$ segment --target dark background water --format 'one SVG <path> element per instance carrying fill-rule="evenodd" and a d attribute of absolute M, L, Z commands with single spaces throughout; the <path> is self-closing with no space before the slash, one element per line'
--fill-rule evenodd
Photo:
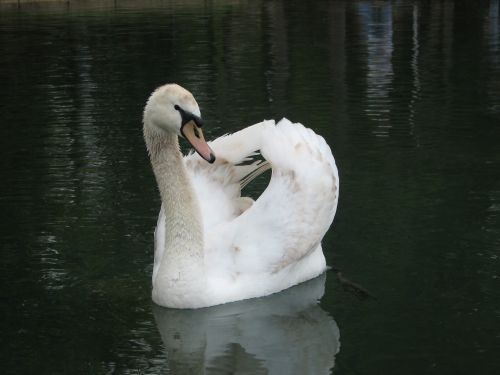
<path fill-rule="evenodd" d="M 500 65 L 499 0 L 483 1 L 349 1 L 264 1 L 148 2 L 146 6 L 127 1 L 26 6 L 0 5 L 0 125 L 1 361 L 2 373 L 60 374 L 65 373 L 126 374 L 238 373 L 435 374 L 500 374 Z M 285 117 L 302 122 L 324 136 L 332 148 L 340 171 L 341 193 L 337 217 L 323 244 L 328 263 L 341 269 L 346 276 L 370 290 L 378 299 L 361 299 L 343 288 L 332 271 L 301 298 L 301 290 L 194 314 L 154 308 L 150 300 L 153 231 L 160 202 L 142 138 L 141 115 L 146 99 L 156 86 L 176 81 L 192 91 L 200 104 L 209 139 L 265 119 Z M 325 293 L 318 306 L 314 301 L 325 287 Z"/>

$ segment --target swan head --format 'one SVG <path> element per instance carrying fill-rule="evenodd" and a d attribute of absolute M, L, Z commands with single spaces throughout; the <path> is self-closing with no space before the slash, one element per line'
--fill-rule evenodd
<path fill-rule="evenodd" d="M 185 138 L 202 158 L 212 164 L 215 160 L 215 155 L 204 139 L 202 129 L 203 123 L 198 105 L 192 94 L 187 90 L 176 84 L 166 84 L 155 90 L 149 98 L 144 111 L 144 126 L 156 134 L 173 134 Z"/>

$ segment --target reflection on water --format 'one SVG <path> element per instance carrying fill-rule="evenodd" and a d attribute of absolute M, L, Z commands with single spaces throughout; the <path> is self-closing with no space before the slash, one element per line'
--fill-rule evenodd
<path fill-rule="evenodd" d="M 303 375 L 328 374 L 334 365 L 335 356 L 340 349 L 339 330 L 333 318 L 318 305 L 318 300 L 323 296 L 326 274 L 283 292 L 271 296 L 197 310 L 177 310 L 154 307 L 155 319 L 165 347 L 167 364 L 172 374 L 292 374 Z"/>
<path fill-rule="evenodd" d="M 368 100 L 365 111 L 367 116 L 370 120 L 375 121 L 375 128 L 372 133 L 377 136 L 387 136 L 391 125 L 389 116 L 390 112 L 391 100 L 389 94 L 393 77 L 392 64 L 393 40 L 392 27 L 392 7 L 390 3 L 374 4 L 370 2 L 358 2 L 360 19 L 362 27 L 362 33 L 366 38 L 368 70 L 366 74 L 367 83 L 367 96 Z"/>

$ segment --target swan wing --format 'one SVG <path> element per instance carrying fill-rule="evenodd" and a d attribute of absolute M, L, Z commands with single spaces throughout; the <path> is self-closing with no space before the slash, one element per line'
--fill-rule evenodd
<path fill-rule="evenodd" d="M 263 129 L 260 148 L 262 155 L 272 166 L 272 176 L 268 187 L 249 209 L 231 221 L 214 228 L 208 239 L 208 261 L 214 260 L 208 267 L 235 275 L 244 274 L 275 274 L 286 268 L 299 262 L 317 249 L 322 239 L 332 222 L 336 211 L 339 191 L 339 180 L 337 168 L 330 149 L 322 137 L 302 125 L 283 119 L 275 126 L 268 126 Z"/>

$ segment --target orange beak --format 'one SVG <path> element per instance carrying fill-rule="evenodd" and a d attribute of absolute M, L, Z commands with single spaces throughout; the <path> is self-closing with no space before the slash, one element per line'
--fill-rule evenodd
<path fill-rule="evenodd" d="M 216 158 L 213 152 L 205 140 L 201 128 L 197 126 L 196 122 L 192 120 L 185 123 L 181 128 L 181 133 L 201 157 L 205 160 L 210 163 L 214 162 Z"/>

